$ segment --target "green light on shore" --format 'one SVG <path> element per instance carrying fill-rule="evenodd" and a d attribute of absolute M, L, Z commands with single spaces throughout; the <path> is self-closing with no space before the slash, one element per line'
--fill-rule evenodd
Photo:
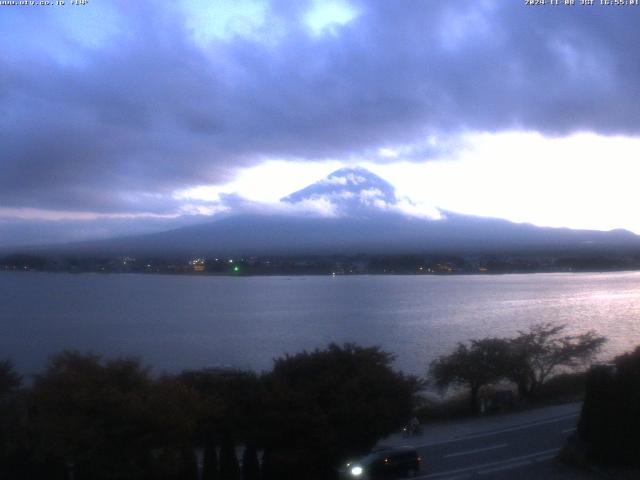
<path fill-rule="evenodd" d="M 239 271 L 239 267 L 238 266 L 234 266 L 234 272 L 238 272 Z"/>

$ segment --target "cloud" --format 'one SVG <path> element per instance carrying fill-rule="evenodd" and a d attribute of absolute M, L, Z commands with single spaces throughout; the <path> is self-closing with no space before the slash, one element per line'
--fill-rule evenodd
<path fill-rule="evenodd" d="M 321 184 L 330 185 L 344 186 L 351 185 L 355 186 L 363 183 L 367 180 L 363 176 L 357 175 L 353 173 L 349 173 L 341 176 L 340 174 L 330 176 L 321 180 Z"/>
<path fill-rule="evenodd" d="M 399 160 L 422 161 L 456 154 L 467 131 L 533 130 L 549 136 L 561 136 L 580 131 L 636 136 L 640 129 L 640 60 L 633 48 L 640 40 L 636 10 L 628 8 L 580 7 L 527 8 L 518 2 L 488 1 L 458 2 L 372 1 L 333 2 L 340 8 L 310 17 L 318 2 L 248 2 L 226 16 L 230 19 L 207 33 L 207 24 L 192 21 L 200 14 L 214 15 L 217 2 L 170 4 L 116 1 L 107 5 L 94 3 L 70 13 L 69 8 L 39 9 L 1 7 L 0 26 L 4 46 L 20 41 L 20 48 L 5 48 L 0 55 L 0 204 L 4 207 L 119 214 L 175 215 L 191 208 L 173 193 L 196 185 L 228 183 L 240 168 L 256 165 L 268 159 L 293 159 L 304 161 L 367 159 L 384 162 Z"/>
<path fill-rule="evenodd" d="M 348 181 L 347 177 L 342 176 L 334 175 L 332 176 L 331 176 L 321 180 L 321 183 L 329 185 L 339 185 L 343 186 L 347 185 Z"/>
<path fill-rule="evenodd" d="M 23 218 L 0 218 L 0 255 L 23 247 L 46 246 L 70 242 L 110 238 L 116 236 L 139 235 L 188 226 L 204 222 L 209 217 L 198 215 L 183 215 L 174 217 L 118 217 L 88 218 L 78 217 L 50 220 Z"/>

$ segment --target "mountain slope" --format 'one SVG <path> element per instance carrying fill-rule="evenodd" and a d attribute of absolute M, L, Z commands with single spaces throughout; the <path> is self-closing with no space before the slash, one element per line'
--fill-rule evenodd
<path fill-rule="evenodd" d="M 542 228 L 527 224 L 516 224 L 505 220 L 468 216 L 445 212 L 442 219 L 432 220 L 404 215 L 397 208 L 397 199 L 393 186 L 364 168 L 338 170 L 322 180 L 282 199 L 282 204 L 292 206 L 291 212 L 274 214 L 241 213 L 202 224 L 154 234 L 78 244 L 72 246 L 75 252 L 129 255 L 197 255 L 324 254 L 435 252 L 489 252 L 535 250 L 571 251 L 640 248 L 640 237 L 622 230 L 609 232 L 548 228 Z M 323 202 L 332 206 L 334 215 L 301 214 L 297 206 L 311 204 Z"/>

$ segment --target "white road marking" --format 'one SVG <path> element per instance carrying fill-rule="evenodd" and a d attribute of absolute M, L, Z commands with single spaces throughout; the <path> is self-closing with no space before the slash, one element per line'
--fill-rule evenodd
<path fill-rule="evenodd" d="M 508 444 L 504 443 L 501 444 L 470 450 L 444 455 L 443 458 L 448 458 L 462 456 L 486 451 L 496 449 L 503 448 L 508 446 Z"/>
<path fill-rule="evenodd" d="M 474 474 L 468 472 L 463 474 L 451 477 L 447 477 L 440 480 L 466 480 L 471 479 Z"/>
<path fill-rule="evenodd" d="M 576 427 L 572 427 L 574 428 L 569 428 L 561 431 L 561 433 L 567 433 L 576 431 Z"/>
<path fill-rule="evenodd" d="M 485 470 L 478 470 L 478 475 L 486 475 L 490 473 L 502 472 L 506 470 L 511 470 L 515 468 L 521 467 L 525 465 L 529 465 L 533 463 L 545 462 L 555 457 L 555 452 L 550 455 L 541 455 L 540 457 L 536 457 L 529 460 L 522 460 L 518 462 L 510 463 L 496 467 L 484 469 Z"/>
<path fill-rule="evenodd" d="M 477 473 L 480 475 L 484 475 L 501 471 L 511 470 L 512 469 L 531 464 L 533 462 L 541 462 L 545 461 L 550 460 L 555 457 L 555 453 L 553 454 L 540 456 L 533 459 L 528 460 L 524 460 L 517 462 L 491 468 L 478 471 Z"/>
<path fill-rule="evenodd" d="M 579 412 L 574 414 L 571 414 L 546 420 L 519 425 L 498 430 L 495 430 L 487 432 L 465 436 L 461 436 L 455 439 L 437 442 L 433 442 L 417 445 L 415 446 L 418 448 L 449 443 L 462 441 L 496 435 L 502 433 L 526 429 L 532 427 L 553 423 L 555 423 L 572 418 L 579 417 Z"/>
<path fill-rule="evenodd" d="M 544 462 L 552 459 L 556 457 L 556 453 L 557 453 L 556 451 L 555 453 L 536 457 L 531 461 L 534 462 Z"/>
<path fill-rule="evenodd" d="M 523 460 L 521 461 L 491 468 L 477 471 L 478 475 L 484 475 L 498 472 L 508 470 L 529 464 L 531 462 L 528 460 Z"/>
<path fill-rule="evenodd" d="M 523 461 L 524 460 L 534 460 L 538 457 L 543 458 L 552 458 L 560 449 L 551 449 L 535 452 L 530 454 L 493 462 L 471 466 L 459 469 L 425 475 L 425 476 L 414 477 L 414 480 L 423 480 L 448 476 L 449 475 L 453 475 L 465 472 L 471 472 L 480 469 L 487 469 L 493 467 L 514 465 Z"/>

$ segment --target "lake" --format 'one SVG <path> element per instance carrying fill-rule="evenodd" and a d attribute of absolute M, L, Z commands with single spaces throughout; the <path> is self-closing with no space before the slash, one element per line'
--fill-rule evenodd
<path fill-rule="evenodd" d="M 622 273 L 426 276 L 383 276 L 235 277 L 110 274 L 70 274 L 22 272 L 0 272 L 0 358 L 11 357 L 20 371 L 26 374 L 40 372 L 49 355 L 67 347 L 108 356 L 137 356 L 157 371 L 220 366 L 262 370 L 270 369 L 274 357 L 324 346 L 331 342 L 356 342 L 362 345 L 379 345 L 397 356 L 395 365 L 406 372 L 423 375 L 431 359 L 450 351 L 458 342 L 488 336 L 508 336 L 537 322 L 567 323 L 569 333 L 580 333 L 592 328 L 609 339 L 601 357 L 605 359 L 640 345 L 640 272 Z"/>

